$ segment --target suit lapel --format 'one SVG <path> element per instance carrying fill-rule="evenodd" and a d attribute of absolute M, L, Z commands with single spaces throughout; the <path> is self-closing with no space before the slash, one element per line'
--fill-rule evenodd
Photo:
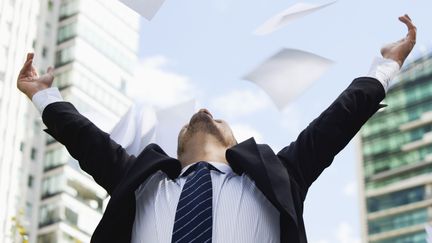
<path fill-rule="evenodd" d="M 138 156 L 132 166 L 128 170 L 126 177 L 117 187 L 113 192 L 112 197 L 108 204 L 105 212 L 101 220 L 92 237 L 92 242 L 130 242 L 131 232 L 133 225 L 135 214 L 135 191 L 143 182 L 157 171 L 161 170 L 167 174 L 170 179 L 177 178 L 181 170 L 181 166 L 178 160 L 170 157 L 157 145 L 151 144 Z"/>
<path fill-rule="evenodd" d="M 286 169 L 268 145 L 258 145 L 253 138 L 251 138 L 227 150 L 226 157 L 234 172 L 238 174 L 246 173 L 255 181 L 256 185 L 267 198 L 279 211 L 289 215 L 297 226 L 297 215 L 294 207 L 294 203 L 291 191 L 291 185 L 289 176 Z"/>

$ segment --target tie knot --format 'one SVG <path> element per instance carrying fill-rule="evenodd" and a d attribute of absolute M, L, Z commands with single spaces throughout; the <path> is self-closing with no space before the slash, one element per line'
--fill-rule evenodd
<path fill-rule="evenodd" d="M 221 173 L 223 173 L 215 167 L 207 162 L 203 161 L 196 163 L 186 170 L 181 176 L 181 177 L 185 177 L 192 173 L 192 172 L 196 172 L 204 169 L 205 170 L 209 170 L 207 171 L 213 170 L 217 171 Z"/>

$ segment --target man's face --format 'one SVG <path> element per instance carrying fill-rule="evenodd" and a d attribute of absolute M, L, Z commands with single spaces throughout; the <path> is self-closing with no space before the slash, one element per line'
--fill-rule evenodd
<path fill-rule="evenodd" d="M 187 142 L 194 138 L 198 136 L 205 136 L 210 135 L 214 137 L 219 144 L 228 148 L 237 144 L 231 129 L 225 121 L 217 119 L 213 119 L 213 117 L 210 112 L 206 109 L 201 109 L 192 116 L 189 123 L 184 126 L 181 130 L 178 137 L 178 156 L 180 156 L 185 150 L 187 146 Z"/>

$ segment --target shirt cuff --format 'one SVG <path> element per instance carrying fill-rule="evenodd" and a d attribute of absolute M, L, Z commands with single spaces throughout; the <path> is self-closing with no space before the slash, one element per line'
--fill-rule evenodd
<path fill-rule="evenodd" d="M 32 100 L 32 101 L 41 114 L 42 114 L 44 110 L 49 104 L 63 101 L 63 99 L 57 87 L 54 87 L 46 89 L 37 92 L 37 93 L 33 95 Z"/>
<path fill-rule="evenodd" d="M 386 59 L 381 57 L 376 57 L 373 62 L 369 72 L 367 76 L 370 77 L 377 79 L 383 86 L 386 93 L 387 92 L 390 84 L 390 81 L 394 79 L 399 72 L 400 68 L 399 64 L 395 61 L 390 59 Z"/>

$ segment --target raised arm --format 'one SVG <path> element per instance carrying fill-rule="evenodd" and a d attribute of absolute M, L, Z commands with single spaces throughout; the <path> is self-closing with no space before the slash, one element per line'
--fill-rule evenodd
<path fill-rule="evenodd" d="M 290 173 L 306 191 L 322 172 L 327 167 L 330 165 L 336 155 L 344 148 L 360 129 L 365 122 L 380 108 L 380 103 L 384 98 L 387 87 L 390 80 L 403 64 L 405 60 L 415 45 L 416 39 L 416 28 L 407 14 L 398 19 L 408 27 L 408 33 L 406 37 L 399 41 L 383 47 L 381 51 L 383 58 L 374 64 L 368 77 L 355 79 L 329 107 L 305 129 L 301 132 L 296 141 L 281 150 L 278 154 L 279 157 L 285 164 Z"/>
<path fill-rule="evenodd" d="M 27 59 L 18 77 L 17 84 L 18 89 L 28 96 L 32 100 L 43 97 L 41 101 L 35 102 L 39 109 L 43 111 L 42 118 L 48 129 L 46 131 L 58 141 L 65 145 L 70 154 L 79 161 L 81 168 L 92 176 L 98 184 L 105 188 L 110 195 L 125 173 L 129 165 L 134 161 L 134 157 L 129 156 L 122 147 L 110 139 L 109 135 L 98 128 L 91 122 L 77 111 L 73 105 L 67 102 L 61 102 L 61 97 L 57 89 L 50 88 L 53 82 L 54 77 L 52 67 L 48 68 L 47 73 L 41 76 L 38 75 L 32 64 L 33 60 L 33 54 L 28 54 Z"/>

